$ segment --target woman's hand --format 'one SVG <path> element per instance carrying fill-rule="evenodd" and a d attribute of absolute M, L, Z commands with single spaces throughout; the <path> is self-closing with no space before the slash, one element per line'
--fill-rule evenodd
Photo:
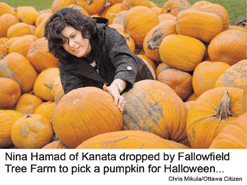
<path fill-rule="evenodd" d="M 122 113 L 123 111 L 124 104 L 126 103 L 126 102 L 123 96 L 120 95 L 120 93 L 121 93 L 117 84 L 117 83 L 121 85 L 123 89 L 125 88 L 126 84 L 126 82 L 120 79 L 115 79 L 114 81 L 118 82 L 116 83 L 112 82 L 110 86 L 103 85 L 103 89 L 107 92 L 114 98 L 115 106 L 116 104 Z"/>

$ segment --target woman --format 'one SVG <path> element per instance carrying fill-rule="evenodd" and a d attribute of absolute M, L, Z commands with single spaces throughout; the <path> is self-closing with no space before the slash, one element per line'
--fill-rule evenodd
<path fill-rule="evenodd" d="M 130 51 L 123 36 L 114 29 L 107 26 L 108 20 L 104 18 L 97 17 L 93 18 L 82 15 L 79 11 L 71 8 L 64 8 L 54 13 L 46 24 L 45 29 L 45 37 L 47 38 L 49 50 L 55 57 L 59 59 L 59 65 L 61 81 L 65 94 L 74 89 L 87 86 L 94 86 L 103 89 L 113 96 L 116 106 L 117 104 L 122 112 L 125 101 L 121 93 L 125 92 L 133 87 L 134 82 L 146 79 L 153 79 L 152 75 L 145 63 L 138 57 Z"/>

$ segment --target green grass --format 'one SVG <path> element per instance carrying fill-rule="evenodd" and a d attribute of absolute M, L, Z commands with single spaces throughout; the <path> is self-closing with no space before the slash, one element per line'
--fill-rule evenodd
<path fill-rule="evenodd" d="M 246 0 L 206 0 L 217 4 L 218 4 L 224 7 L 227 11 L 229 15 L 230 23 L 232 25 L 234 25 L 241 20 L 242 20 L 247 17 Z M 14 7 L 23 6 L 32 6 L 36 8 L 36 10 L 50 9 L 52 4 L 53 0 L 1 0 L 1 2 L 4 2 Z M 157 6 L 162 7 L 167 1 L 168 0 L 152 0 Z M 191 5 L 200 0 L 188 0 L 190 3 Z"/>

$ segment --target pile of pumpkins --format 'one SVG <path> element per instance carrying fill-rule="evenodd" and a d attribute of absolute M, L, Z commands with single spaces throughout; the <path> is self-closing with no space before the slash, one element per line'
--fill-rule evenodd
<path fill-rule="evenodd" d="M 246 25 L 235 26 L 229 24 L 228 12 L 222 6 L 206 1 L 198 1 L 192 5 L 186 0 L 167 0 L 162 7 L 158 7 L 150 0 L 107 0 L 71 0 L 54 0 L 50 9 L 38 11 L 33 7 L 25 6 L 14 8 L 0 1 L 0 134 L 0 148 L 116 148 L 129 149 L 154 148 L 165 149 L 172 148 L 179 149 L 202 148 L 247 148 L 246 122 L 247 118 L 247 67 L 246 50 L 247 46 Z M 135 83 L 132 89 L 123 94 L 126 101 L 123 113 L 115 106 L 113 99 L 107 92 L 95 87 L 87 87 L 76 89 L 64 94 L 59 74 L 58 61 L 48 50 L 48 43 L 43 35 L 45 23 L 52 14 L 63 7 L 69 7 L 77 9 L 85 16 L 108 18 L 110 26 L 124 36 L 131 51 L 144 60 L 152 73 L 154 80 L 145 80 Z"/>

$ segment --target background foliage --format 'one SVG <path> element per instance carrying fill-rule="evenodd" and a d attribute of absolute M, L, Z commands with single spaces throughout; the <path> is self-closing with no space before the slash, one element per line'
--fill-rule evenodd
<path fill-rule="evenodd" d="M 232 25 L 234 25 L 241 20 L 242 20 L 247 17 L 247 13 L 246 0 L 206 0 L 220 5 L 221 5 L 226 9 L 229 15 L 230 23 Z M 31 6 L 35 7 L 37 11 L 41 10 L 46 9 L 52 8 L 51 7 L 53 0 L 2 0 L 2 2 L 4 2 L 14 7 L 23 6 Z M 162 7 L 167 0 L 152 0 L 157 6 Z M 191 5 L 200 0 L 188 0 L 190 3 Z"/>

